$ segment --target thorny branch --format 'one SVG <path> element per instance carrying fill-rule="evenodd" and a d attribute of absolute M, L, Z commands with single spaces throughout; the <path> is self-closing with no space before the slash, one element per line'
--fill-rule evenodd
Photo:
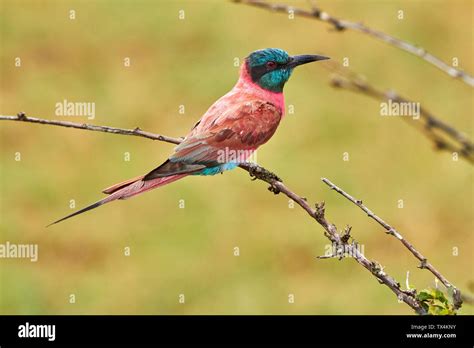
<path fill-rule="evenodd" d="M 458 154 L 463 158 L 474 165 L 474 145 L 464 134 L 448 124 L 442 121 L 423 107 L 420 107 L 419 112 L 420 116 L 419 120 L 414 120 L 410 117 L 401 117 L 411 125 L 417 128 L 434 143 L 436 149 Z M 390 100 L 394 103 L 412 103 L 414 102 L 401 96 L 393 90 L 385 91 L 379 90 L 368 83 L 364 77 L 353 72 L 346 68 L 342 68 L 338 65 L 327 65 L 335 74 L 331 80 L 331 85 L 336 88 L 339 88 L 363 94 L 379 100 Z"/>
<path fill-rule="evenodd" d="M 250 163 L 242 163 L 239 167 L 248 172 L 253 179 L 257 179 L 270 184 L 269 190 L 275 194 L 282 193 L 295 202 L 313 218 L 325 231 L 325 235 L 338 249 L 341 248 L 347 253 L 358 263 L 372 274 L 380 283 L 385 285 L 396 295 L 398 299 L 404 302 L 412 308 L 417 314 L 428 314 L 416 296 L 416 290 L 413 289 L 403 290 L 398 282 L 384 271 L 383 267 L 376 261 L 369 260 L 364 254 L 359 251 L 358 244 L 350 235 L 350 226 L 341 231 L 333 224 L 326 219 L 324 202 L 317 203 L 314 208 L 307 202 L 306 198 L 300 196 L 288 188 L 277 175 L 260 166 Z M 26 122 L 58 126 L 117 134 L 135 136 L 176 144 L 180 143 L 182 139 L 170 137 L 143 131 L 138 128 L 132 130 L 112 127 L 50 120 L 28 117 L 24 113 L 20 113 L 16 116 L 0 116 L 0 120 Z M 443 281 L 443 284 L 453 286 L 438 272 L 433 268 L 436 272 L 439 279 Z M 432 266 L 425 261 L 424 267 Z M 422 255 L 422 260 L 426 260 Z M 459 297 L 460 293 L 458 289 Z"/>
<path fill-rule="evenodd" d="M 371 218 L 383 227 L 386 231 L 386 233 L 393 236 L 401 242 L 420 262 L 419 268 L 423 269 L 427 269 L 449 289 L 453 290 L 453 303 L 456 309 L 461 307 L 462 303 L 460 291 L 451 283 L 429 262 L 425 256 L 424 256 L 409 242 L 393 227 L 386 222 L 381 218 L 371 211 L 368 207 L 364 205 L 362 201 L 353 197 L 327 179 L 322 177 L 322 181 L 332 189 L 353 203 L 366 213 Z"/>
<path fill-rule="evenodd" d="M 474 86 L 474 77 L 463 71 L 452 66 L 428 52 L 423 48 L 380 31 L 371 28 L 361 23 L 344 20 L 333 16 L 315 6 L 310 10 L 299 8 L 284 4 L 277 4 L 259 0 L 232 0 L 235 2 L 254 6 L 272 11 L 285 13 L 314 19 L 329 23 L 335 30 L 341 32 L 347 30 L 351 30 L 359 32 L 398 48 L 414 55 L 433 65 L 453 78 L 461 80 L 470 86 Z"/>

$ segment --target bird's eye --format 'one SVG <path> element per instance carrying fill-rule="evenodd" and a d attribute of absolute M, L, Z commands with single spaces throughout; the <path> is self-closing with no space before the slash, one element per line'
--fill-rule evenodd
<path fill-rule="evenodd" d="M 266 63 L 266 67 L 269 69 L 274 69 L 277 65 L 277 63 L 273 61 L 270 61 Z"/>

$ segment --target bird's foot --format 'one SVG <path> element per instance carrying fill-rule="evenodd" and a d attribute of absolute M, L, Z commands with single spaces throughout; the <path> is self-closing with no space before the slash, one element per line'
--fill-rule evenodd
<path fill-rule="evenodd" d="M 283 182 L 277 175 L 258 165 L 254 163 L 244 163 L 240 165 L 240 166 L 248 171 L 253 181 L 259 179 L 265 181 L 271 185 L 267 189 L 275 194 L 281 193 L 277 185 L 277 182 Z"/>
<path fill-rule="evenodd" d="M 254 163 L 245 163 L 241 165 L 241 166 L 248 170 L 249 173 L 253 181 L 254 180 L 259 179 L 267 182 L 271 184 L 274 182 L 279 181 L 277 182 L 282 182 L 282 181 L 277 175 L 258 165 Z"/>
<path fill-rule="evenodd" d="M 275 194 L 275 195 L 280 193 L 281 192 L 279 188 L 274 184 L 270 184 L 270 186 L 268 188 L 269 191 Z"/>

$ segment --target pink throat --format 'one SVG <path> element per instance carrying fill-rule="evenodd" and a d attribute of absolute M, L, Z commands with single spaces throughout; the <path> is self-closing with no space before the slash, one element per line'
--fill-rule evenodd
<path fill-rule="evenodd" d="M 264 89 L 254 82 L 253 82 L 249 73 L 245 61 L 240 70 L 240 76 L 238 81 L 234 88 L 246 93 L 270 102 L 281 109 L 282 115 L 284 115 L 285 108 L 284 97 L 283 93 L 274 92 Z"/>

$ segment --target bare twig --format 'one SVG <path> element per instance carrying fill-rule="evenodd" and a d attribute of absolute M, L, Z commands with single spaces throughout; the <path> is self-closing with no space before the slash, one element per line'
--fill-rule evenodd
<path fill-rule="evenodd" d="M 279 4 L 269 3 L 265 1 L 257 0 L 232 0 L 235 2 L 254 6 L 277 12 L 291 13 L 295 15 L 315 19 L 329 23 L 337 31 L 341 32 L 347 30 L 351 30 L 359 32 L 398 48 L 414 55 L 433 65 L 453 78 L 458 79 L 473 87 L 474 85 L 474 77 L 467 73 L 450 65 L 439 58 L 428 52 L 423 48 L 380 31 L 371 28 L 361 23 L 353 22 L 337 18 L 331 15 L 317 7 L 313 6 L 311 10 L 307 10 L 284 4 Z"/>
<path fill-rule="evenodd" d="M 474 145 L 464 134 L 448 124 L 442 121 L 420 105 L 419 114 L 419 120 L 414 120 L 409 117 L 400 117 L 411 125 L 416 127 L 426 135 L 434 144 L 436 149 L 458 154 L 470 163 L 474 163 Z M 378 89 L 369 84 L 363 76 L 356 74 L 345 68 L 334 65 L 327 65 L 335 74 L 331 80 L 331 85 L 336 88 L 344 89 L 366 95 L 376 99 L 391 101 L 400 105 L 404 103 L 412 103 L 414 102 L 401 96 L 396 92 L 392 90 L 384 91 Z"/>
<path fill-rule="evenodd" d="M 254 179 L 258 179 L 270 184 L 269 190 L 275 194 L 282 193 L 295 202 L 313 218 L 316 222 L 322 226 L 325 231 L 325 236 L 335 245 L 339 247 L 343 247 L 345 251 L 349 253 L 355 261 L 369 271 L 380 283 L 385 285 L 396 295 L 398 299 L 404 302 L 412 308 L 417 314 L 425 314 L 427 313 L 417 298 L 415 290 L 403 290 L 398 282 L 386 273 L 383 268 L 378 262 L 369 260 L 357 247 L 357 243 L 353 241 L 349 244 L 350 234 L 350 228 L 346 228 L 342 233 L 337 230 L 336 226 L 328 221 L 325 216 L 325 209 L 324 202 L 316 204 L 315 208 L 312 208 L 305 198 L 300 196 L 286 187 L 278 176 L 264 168 L 255 164 L 247 163 L 242 163 L 239 167 L 248 172 Z M 43 119 L 28 117 L 22 112 L 16 116 L 0 116 L 0 120 L 27 122 L 49 125 L 59 126 L 124 135 L 137 136 L 155 140 L 178 144 L 181 140 L 178 138 L 173 138 L 147 132 L 109 127 L 58 121 L 52 121 Z"/>
<path fill-rule="evenodd" d="M 0 116 L 0 120 L 20 121 L 25 122 L 42 124 L 72 128 L 92 131 L 96 131 L 110 133 L 125 135 L 136 136 L 176 144 L 180 144 L 181 139 L 151 133 L 143 131 L 138 127 L 134 129 L 124 129 L 106 126 L 100 126 L 82 123 L 77 123 L 65 121 L 48 120 L 26 116 L 24 112 L 20 112 L 17 116 Z"/>
<path fill-rule="evenodd" d="M 332 189 L 356 205 L 386 230 L 386 233 L 393 236 L 401 242 L 420 262 L 419 268 L 428 270 L 437 278 L 449 289 L 453 291 L 453 303 L 456 308 L 460 308 L 462 303 L 461 292 L 440 273 L 432 264 L 428 262 L 427 258 L 424 256 L 394 228 L 374 213 L 359 200 L 353 197 L 327 179 L 322 177 L 322 181 Z"/>

